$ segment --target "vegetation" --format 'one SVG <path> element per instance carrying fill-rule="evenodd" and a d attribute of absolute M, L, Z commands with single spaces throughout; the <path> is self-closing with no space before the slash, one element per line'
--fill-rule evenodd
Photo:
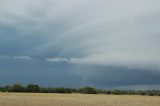
<path fill-rule="evenodd" d="M 85 88 L 81 88 L 77 91 L 79 91 L 79 93 L 88 94 L 97 94 L 98 92 L 99 91 L 94 88 L 90 87 L 83 87 Z"/>
<path fill-rule="evenodd" d="M 160 91 L 158 90 L 147 90 L 143 91 L 127 90 L 98 90 L 92 87 L 84 87 L 79 89 L 65 88 L 62 87 L 58 88 L 48 88 L 40 87 L 39 85 L 33 84 L 29 84 L 26 86 L 24 86 L 18 83 L 14 84 L 10 86 L 8 85 L 9 86 L 0 87 L 0 92 L 19 92 L 36 93 L 74 93 L 91 94 L 105 94 L 122 95 L 143 95 L 156 96 L 160 96 Z"/>

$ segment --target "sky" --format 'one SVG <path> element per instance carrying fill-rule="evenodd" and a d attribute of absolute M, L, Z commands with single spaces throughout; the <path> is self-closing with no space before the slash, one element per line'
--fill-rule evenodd
<path fill-rule="evenodd" d="M 12 1 L 8 0 L 0 0 L 0 86 L 11 84 L 17 82 L 24 84 L 33 83 L 39 84 L 43 86 L 56 87 L 74 87 L 92 86 L 97 88 L 116 89 L 160 89 L 160 0 L 16 0 Z"/>

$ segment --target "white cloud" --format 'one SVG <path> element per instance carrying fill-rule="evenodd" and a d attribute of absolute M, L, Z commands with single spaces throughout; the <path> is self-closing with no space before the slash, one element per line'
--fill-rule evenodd
<path fill-rule="evenodd" d="M 151 53 L 141 52 L 143 53 L 139 52 L 141 53 L 135 52 L 108 52 L 110 53 L 102 54 L 95 54 L 82 58 L 71 58 L 69 62 L 71 63 L 78 64 L 88 64 L 95 65 L 112 66 L 122 67 L 133 68 L 137 68 L 144 69 L 142 68 L 149 69 L 156 69 L 160 70 L 160 58 L 159 53 L 149 52 Z"/>
<path fill-rule="evenodd" d="M 10 58 L 17 59 L 21 59 L 28 60 L 32 60 L 33 58 L 29 56 L 14 56 Z"/>
<path fill-rule="evenodd" d="M 54 57 L 56 58 L 47 58 L 46 60 L 50 62 L 68 62 L 68 59 L 66 58 Z"/>
<path fill-rule="evenodd" d="M 159 53 L 149 52 L 148 53 L 144 52 L 120 52 L 116 51 L 118 52 L 108 52 L 105 54 L 93 54 L 85 57 L 79 58 L 62 58 L 58 57 L 45 59 L 48 61 L 53 62 L 67 62 L 73 64 L 84 64 L 93 65 L 112 66 L 121 67 L 125 67 L 133 69 L 149 69 L 160 70 L 160 58 Z"/>

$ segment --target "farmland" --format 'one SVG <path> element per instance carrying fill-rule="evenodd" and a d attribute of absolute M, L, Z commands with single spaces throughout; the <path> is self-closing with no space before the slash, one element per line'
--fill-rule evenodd
<path fill-rule="evenodd" d="M 70 94 L 65 94 L 41 93 L 0 93 L 0 106 L 160 106 L 160 97 L 156 96 L 150 96 L 132 95 L 112 95 L 94 94 L 80 94 L 76 93 Z"/>

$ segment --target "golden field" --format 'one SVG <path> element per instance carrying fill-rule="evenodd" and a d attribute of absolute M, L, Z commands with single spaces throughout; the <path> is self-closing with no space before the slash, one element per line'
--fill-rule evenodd
<path fill-rule="evenodd" d="M 85 94 L 48 94 L 36 93 L 38 94 L 30 93 L 0 93 L 0 106 L 160 106 L 160 97 L 156 96 L 141 96 L 136 95 L 132 96 L 128 95 L 110 95 L 94 94 L 96 95 L 90 94 L 91 95 Z"/>

